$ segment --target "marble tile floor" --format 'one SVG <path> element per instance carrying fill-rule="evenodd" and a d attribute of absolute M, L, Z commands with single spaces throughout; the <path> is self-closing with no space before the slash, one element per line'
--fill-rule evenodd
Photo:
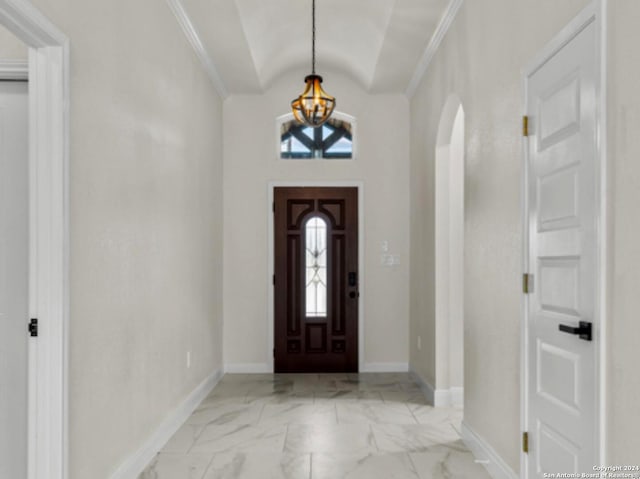
<path fill-rule="evenodd" d="M 393 373 L 372 373 L 368 374 L 346 374 L 226 375 L 181 428 L 175 434 L 138 479 L 490 479 L 483 466 L 477 463 L 459 437 L 462 410 L 430 407 L 409 374 Z"/>

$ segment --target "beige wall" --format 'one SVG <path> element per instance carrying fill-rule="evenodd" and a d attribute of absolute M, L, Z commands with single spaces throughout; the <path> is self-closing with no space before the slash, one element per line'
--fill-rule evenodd
<path fill-rule="evenodd" d="M 640 98 L 637 79 L 640 75 L 640 58 L 638 54 L 638 19 L 640 15 L 640 3 L 632 0 L 617 1 L 611 0 L 609 4 L 608 41 L 608 101 L 609 207 L 610 223 L 609 250 L 610 272 L 609 316 L 608 403 L 608 464 L 637 464 L 640 456 L 640 411 L 637 400 L 640 395 L 640 375 L 637 368 L 638 352 L 640 297 L 637 290 L 640 283 L 640 216 L 637 211 L 640 197 L 640 128 Z"/>
<path fill-rule="evenodd" d="M 2 25 L 0 25 L 0 60 L 26 60 L 28 57 L 28 51 L 27 47 Z"/>
<path fill-rule="evenodd" d="M 425 381 L 435 385 L 434 254 L 434 162 L 436 139 L 442 109 L 449 95 L 454 93 L 461 98 L 466 117 L 465 232 L 465 350 L 465 421 L 497 451 L 515 471 L 519 470 L 520 376 L 521 225 L 520 207 L 521 155 L 520 119 L 523 109 L 521 72 L 534 55 L 587 4 L 587 0 L 568 0 L 561 2 L 550 0 L 493 0 L 484 2 L 468 1 L 464 3 L 411 102 L 411 337 L 421 334 L 423 348 L 419 352 L 413 339 L 410 345 L 411 366 Z"/>
<path fill-rule="evenodd" d="M 337 97 L 338 110 L 356 117 L 358 158 L 354 161 L 282 161 L 277 159 L 276 118 L 288 112 L 291 99 L 301 92 L 306 71 L 289 73 L 279 80 L 274 88 L 259 96 L 233 95 L 224 106 L 225 149 L 224 154 L 224 262 L 224 326 L 225 364 L 235 370 L 267 369 L 272 365 L 272 355 L 268 348 L 269 281 L 268 276 L 268 185 L 270 181 L 315 181 L 354 180 L 364 182 L 364 272 L 360 273 L 363 280 L 365 366 L 406 367 L 408 360 L 408 300 L 409 226 L 407 212 L 409 206 L 408 177 L 409 104 L 403 95 L 369 95 L 347 78 L 334 73 L 324 72 L 326 90 Z M 401 265 L 396 267 L 382 267 L 380 261 L 380 242 L 389 241 L 390 253 L 400 255 Z"/>
<path fill-rule="evenodd" d="M 106 478 L 151 435 L 156 428 L 192 390 L 221 365 L 222 193 L 221 102 L 165 2 L 150 0 L 125 1 L 75 0 L 32 0 L 35 5 L 69 37 L 71 46 L 70 257 L 71 318 L 70 329 L 70 479 Z M 186 352 L 192 351 L 192 368 L 186 368 Z"/>

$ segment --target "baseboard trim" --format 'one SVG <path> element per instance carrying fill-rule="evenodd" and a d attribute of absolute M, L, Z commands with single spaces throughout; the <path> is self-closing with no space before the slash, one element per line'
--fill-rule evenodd
<path fill-rule="evenodd" d="M 224 368 L 225 373 L 236 374 L 264 374 L 273 373 L 273 368 L 271 365 L 263 363 L 233 363 L 229 364 L 226 364 Z M 385 373 L 408 372 L 409 368 L 408 363 L 365 363 L 359 371 L 363 373 Z"/>
<path fill-rule="evenodd" d="M 449 389 L 436 389 L 434 393 L 434 407 L 463 407 L 464 400 L 463 393 L 463 388 L 458 387 L 454 387 Z"/>
<path fill-rule="evenodd" d="M 398 372 L 405 373 L 409 371 L 409 367 L 408 363 L 366 363 L 360 368 L 360 372 L 367 373 L 393 373 Z"/>
<path fill-rule="evenodd" d="M 455 387 L 450 389 L 435 389 L 433 385 L 423 379 L 415 370 L 411 369 L 410 371 L 414 379 L 418 384 L 428 402 L 435 407 L 463 407 L 464 403 L 464 397 L 463 388 L 459 387 Z"/>
<path fill-rule="evenodd" d="M 452 400 L 451 391 L 448 389 L 436 389 L 434 392 L 434 407 L 448 407 L 452 406 Z"/>
<path fill-rule="evenodd" d="M 264 374 L 273 373 L 273 368 L 269 364 L 263 363 L 233 363 L 229 364 L 225 364 L 224 369 L 225 373 L 236 374 Z"/>
<path fill-rule="evenodd" d="M 450 402 L 452 406 L 457 407 L 462 407 L 464 404 L 464 388 L 460 387 L 452 387 L 450 390 Z"/>
<path fill-rule="evenodd" d="M 414 379 L 417 383 L 423 393 L 429 404 L 434 405 L 435 401 L 435 390 L 433 386 L 422 378 L 416 371 L 411 368 L 410 373 Z"/>
<path fill-rule="evenodd" d="M 463 421 L 462 425 L 461 434 L 463 440 L 478 462 L 484 466 L 493 479 L 518 479 L 519 476 L 515 473 L 495 450 L 479 435 L 474 431 Z"/>
<path fill-rule="evenodd" d="M 160 424 L 156 430 L 140 448 L 123 463 L 119 466 L 117 470 L 111 475 L 111 479 L 136 479 L 175 433 L 184 423 L 202 401 L 214 388 L 223 376 L 222 370 L 217 370 L 203 381 L 200 385 L 196 387 L 182 403 Z"/>

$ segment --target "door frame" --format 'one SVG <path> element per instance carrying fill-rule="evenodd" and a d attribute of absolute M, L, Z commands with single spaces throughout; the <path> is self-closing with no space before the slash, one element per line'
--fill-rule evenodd
<path fill-rule="evenodd" d="M 596 27 L 596 42 L 598 49 L 596 56 L 596 93 L 598 100 L 596 111 L 596 170 L 595 175 L 597 188 L 596 217 L 597 242 L 596 275 L 596 306 L 595 310 L 598 315 L 599 328 L 594 332 L 593 342 L 595 350 L 596 380 L 596 441 L 599 464 L 607 464 L 606 437 L 607 427 L 606 407 L 607 363 L 607 300 L 608 296 L 607 283 L 608 268 L 607 255 L 607 239 L 609 228 L 607 213 L 607 163 L 606 84 L 606 18 L 607 0 L 593 0 L 543 48 L 533 58 L 522 71 L 522 77 L 524 116 L 529 113 L 527 78 L 543 65 L 549 58 L 572 40 L 587 26 L 593 23 Z M 521 304 L 521 431 L 528 431 L 529 394 L 528 329 L 528 311 L 529 299 L 527 294 L 523 294 Z M 529 200 L 528 196 L 529 164 L 529 137 L 523 136 L 522 147 L 523 169 L 521 188 L 522 252 L 522 274 L 530 273 L 529 254 L 529 226 L 528 222 Z M 520 478 L 528 479 L 528 466 L 529 454 L 520 451 Z"/>
<path fill-rule="evenodd" d="M 28 416 L 28 479 L 66 479 L 68 475 L 68 339 L 69 307 L 68 253 L 69 239 L 68 191 L 69 133 L 69 40 L 27 0 L 0 0 L 0 22 L 29 48 L 28 74 L 29 88 L 29 309 L 30 318 L 39 318 L 39 338 L 29 341 L 29 364 L 28 373 L 29 393 Z M 5 67 L 10 70 L 12 62 L 5 62 Z M 29 319 L 25 317 L 25 337 Z M 13 62 L 14 71 L 18 62 Z"/>
<path fill-rule="evenodd" d="M 360 181 L 329 181 L 306 181 L 285 180 L 281 181 L 269 181 L 268 186 L 268 200 L 267 204 L 268 226 L 268 266 L 267 270 L 268 300 L 268 329 L 267 354 L 269 358 L 267 372 L 274 373 L 274 361 L 273 352 L 274 348 L 275 310 L 275 302 L 274 287 L 272 279 L 275 272 L 275 235 L 273 206 L 274 200 L 274 189 L 278 187 L 355 187 L 358 191 L 358 265 L 359 287 L 358 310 L 358 371 L 362 372 L 364 365 L 364 304 L 366 276 L 364 272 L 364 183 Z"/>

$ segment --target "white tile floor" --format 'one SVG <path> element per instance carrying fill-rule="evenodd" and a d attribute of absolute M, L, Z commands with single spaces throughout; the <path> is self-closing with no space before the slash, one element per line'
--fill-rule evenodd
<path fill-rule="evenodd" d="M 254 375 L 226 375 L 138 479 L 490 479 L 483 467 L 476 462 L 459 437 L 462 412 L 456 409 L 435 409 L 427 404 L 420 390 L 408 374 L 368 374 Z"/>

